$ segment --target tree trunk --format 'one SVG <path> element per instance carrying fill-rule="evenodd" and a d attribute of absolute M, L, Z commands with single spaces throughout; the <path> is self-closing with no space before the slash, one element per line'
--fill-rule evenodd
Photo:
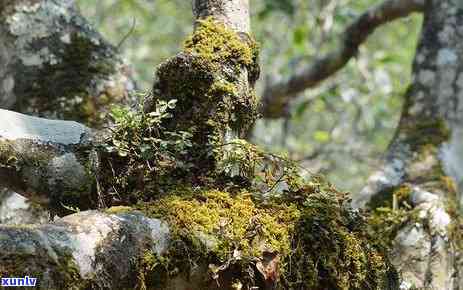
<path fill-rule="evenodd" d="M 400 225 L 394 243 L 394 263 L 403 277 L 403 289 L 462 289 L 462 282 L 458 271 L 461 266 L 461 224 L 459 214 L 461 207 L 461 185 L 463 181 L 462 137 L 463 129 L 463 31 L 460 27 L 463 23 L 463 7 L 458 1 L 442 0 L 426 3 L 423 29 L 413 66 L 413 81 L 407 93 L 402 115 L 395 137 L 388 150 L 383 169 L 371 176 L 368 183 L 354 203 L 358 207 L 370 206 L 374 208 L 379 206 L 392 205 L 393 210 L 398 211 L 402 208 L 410 213 L 414 212 L 415 217 Z M 403 206 L 408 203 L 412 209 Z"/>
<path fill-rule="evenodd" d="M 100 124 L 105 117 L 109 104 L 127 102 L 130 98 L 135 85 L 131 78 L 130 70 L 113 47 L 106 42 L 87 22 L 79 13 L 73 1 L 42 0 L 33 2 L 26 0 L 5 0 L 0 7 L 0 88 L 0 107 L 43 117 L 80 121 L 93 126 Z"/>

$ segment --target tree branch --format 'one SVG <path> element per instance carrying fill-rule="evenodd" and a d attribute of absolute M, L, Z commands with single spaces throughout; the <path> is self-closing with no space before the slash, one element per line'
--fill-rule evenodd
<path fill-rule="evenodd" d="M 249 0 L 231 1 L 222 1 L 200 0 L 193 0 L 193 13 L 195 14 L 195 18 L 198 19 L 205 18 L 212 15 L 215 19 L 219 20 L 229 27 L 238 32 L 242 32 L 249 33 L 251 29 L 250 25 L 249 8 Z"/>
<path fill-rule="evenodd" d="M 450 0 L 432 0 L 427 5 L 422 30 L 413 65 L 413 80 L 405 96 L 402 114 L 393 139 L 387 151 L 382 169 L 370 177 L 367 185 L 358 195 L 353 197 L 353 205 L 359 207 L 367 207 L 373 210 L 382 207 L 377 212 L 390 223 L 383 228 L 390 226 L 392 220 L 399 221 L 399 225 L 391 235 L 395 238 L 393 245 L 393 262 L 403 278 L 403 285 L 413 286 L 422 289 L 453 289 L 462 284 L 461 267 L 461 228 L 463 224 L 461 216 L 461 188 L 463 177 L 461 168 L 462 132 L 463 121 L 461 112 L 455 104 L 461 104 L 463 100 L 462 87 L 458 85 L 459 79 L 452 76 L 461 74 L 463 67 L 461 56 L 463 52 L 462 35 L 457 32 L 463 19 L 460 3 Z"/>
<path fill-rule="evenodd" d="M 93 179 L 91 171 L 91 154 L 96 135 L 93 131 L 85 126 L 73 121 L 60 121 L 38 118 L 0 109 L 0 181 L 3 185 L 37 201 L 42 204 L 60 205 L 64 197 L 69 198 L 75 202 L 72 206 L 79 205 L 88 208 L 88 198 L 93 185 Z"/>
<path fill-rule="evenodd" d="M 311 64 L 303 68 L 300 72 L 296 73 L 286 80 L 272 84 L 268 84 L 264 91 L 262 100 L 263 104 L 262 112 L 264 117 L 271 118 L 277 118 L 282 116 L 283 109 L 290 100 L 297 94 L 308 88 L 314 87 L 324 80 L 332 75 L 345 66 L 352 57 L 356 56 L 359 47 L 375 29 L 382 25 L 402 17 L 405 17 L 414 12 L 422 12 L 424 9 L 424 0 L 387 0 L 376 6 L 369 9 L 358 18 L 346 29 L 342 35 L 342 41 L 338 49 L 322 57 L 317 59 Z"/>

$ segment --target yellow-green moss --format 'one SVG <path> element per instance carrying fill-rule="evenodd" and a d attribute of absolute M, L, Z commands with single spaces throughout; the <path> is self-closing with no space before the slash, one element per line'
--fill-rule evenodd
<path fill-rule="evenodd" d="M 366 224 L 361 217 L 354 214 L 346 207 L 345 197 L 336 192 L 319 192 L 308 196 L 304 203 L 301 217 L 297 224 L 294 240 L 297 244 L 293 249 L 292 255 L 288 258 L 290 269 L 299 269 L 288 273 L 288 289 L 383 289 L 387 279 L 396 279 L 393 268 L 389 265 L 382 246 L 374 235 L 369 235 L 366 230 Z"/>
<path fill-rule="evenodd" d="M 148 215 L 165 219 L 173 226 L 173 230 L 181 238 L 193 239 L 192 244 L 197 243 L 195 233 L 206 239 L 210 238 L 214 245 L 210 250 L 222 262 L 228 260 L 235 249 L 239 250 L 244 259 L 259 256 L 263 250 L 287 254 L 290 249 L 289 234 L 292 230 L 293 222 L 300 213 L 294 205 L 284 205 L 267 209 L 259 208 L 252 199 L 250 194 L 243 192 L 234 196 L 225 192 L 211 190 L 188 196 L 169 196 L 156 201 L 151 204 L 143 205 L 140 209 Z M 257 237 L 265 241 L 265 245 L 256 240 Z M 186 237 L 182 237 L 182 232 L 189 232 Z"/>
<path fill-rule="evenodd" d="M 133 212 L 133 208 L 128 206 L 115 206 L 105 209 L 105 212 L 109 214 L 120 214 Z"/>
<path fill-rule="evenodd" d="M 277 278 L 280 286 L 287 289 L 382 289 L 383 283 L 392 272 L 385 255 L 385 251 L 374 238 L 367 233 L 364 221 L 358 216 L 353 215 L 347 207 L 345 195 L 336 191 L 329 185 L 316 179 L 302 191 L 293 196 L 290 194 L 262 201 L 256 199 L 247 190 L 235 194 L 214 190 L 190 190 L 181 195 L 177 193 L 162 198 L 152 203 L 141 203 L 136 208 L 149 216 L 164 219 L 169 223 L 172 234 L 172 246 L 165 256 L 154 259 L 156 265 L 168 275 L 186 274 L 196 264 L 210 264 L 213 270 L 222 267 L 238 267 L 244 276 L 239 276 L 246 287 L 259 285 L 259 277 L 250 277 L 245 273 L 256 272 L 256 264 L 267 252 L 279 256 L 280 266 L 274 274 Z"/>
<path fill-rule="evenodd" d="M 222 65 L 228 62 L 232 62 L 237 65 L 248 66 L 254 65 L 255 50 L 256 48 L 255 42 L 251 40 L 249 44 L 235 32 L 227 27 L 223 24 L 210 17 L 203 20 L 198 20 L 198 26 L 194 34 L 187 38 L 184 45 L 185 52 L 197 55 L 204 59 L 206 59 L 212 64 Z"/>
<path fill-rule="evenodd" d="M 411 209 L 403 208 L 393 209 L 389 207 L 381 207 L 374 209 L 368 219 L 369 230 L 371 235 L 376 235 L 380 244 L 386 248 L 393 248 L 393 242 L 399 230 L 403 228 L 407 224 L 411 222 L 419 220 L 418 215 L 418 211 L 415 209 Z"/>
<path fill-rule="evenodd" d="M 409 185 L 405 184 L 404 184 L 395 189 L 393 193 L 393 198 L 392 209 L 395 210 L 402 206 L 403 207 L 404 206 L 409 207 L 411 194 L 412 193 L 412 189 Z"/>

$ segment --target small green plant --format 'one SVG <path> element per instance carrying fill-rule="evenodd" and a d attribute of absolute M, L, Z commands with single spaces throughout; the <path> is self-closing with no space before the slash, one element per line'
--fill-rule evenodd
<path fill-rule="evenodd" d="M 151 112 L 145 112 L 141 106 L 136 110 L 126 107 L 114 107 L 110 114 L 114 122 L 111 134 L 101 146 L 100 154 L 103 161 L 110 165 L 110 169 L 103 173 L 104 191 L 113 198 L 116 194 L 118 200 L 124 204 L 133 204 L 137 198 L 146 199 L 144 192 L 152 193 L 149 189 L 157 188 L 163 176 L 167 176 L 175 170 L 188 169 L 186 163 L 181 161 L 183 156 L 187 155 L 188 150 L 192 145 L 190 133 L 183 131 L 168 131 L 162 125 L 173 117 L 172 112 L 176 105 L 176 100 L 164 101 L 156 101 L 155 109 Z M 143 193 L 137 191 L 143 189 Z"/>

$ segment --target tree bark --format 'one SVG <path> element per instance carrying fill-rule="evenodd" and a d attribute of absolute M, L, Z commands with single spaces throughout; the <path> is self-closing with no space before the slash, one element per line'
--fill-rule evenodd
<path fill-rule="evenodd" d="M 460 223 L 462 171 L 462 138 L 463 120 L 462 116 L 463 90 L 463 58 L 463 31 L 461 27 L 463 20 L 462 5 L 457 1 L 427 1 L 425 9 L 425 15 L 422 34 L 413 65 L 413 81 L 407 94 L 400 122 L 395 136 L 386 155 L 383 168 L 369 178 L 368 184 L 353 203 L 358 207 L 368 206 L 373 207 L 384 204 L 384 200 L 397 199 L 397 189 L 408 187 L 406 200 L 414 209 L 419 217 L 404 225 L 398 232 L 395 241 L 394 262 L 404 278 L 403 285 L 404 289 L 415 287 L 422 289 L 461 289 L 463 283 L 458 271 L 461 266 L 461 227 Z"/>
<path fill-rule="evenodd" d="M 114 47 L 107 43 L 87 22 L 79 13 L 73 0 L 58 1 L 54 0 L 42 0 L 38 1 L 22 0 L 15 1 L 8 0 L 1 2 L 0 11 L 0 107 L 43 117 L 80 121 L 93 126 L 101 124 L 110 104 L 128 102 L 135 87 L 129 67 L 124 63 Z"/>
<path fill-rule="evenodd" d="M 92 159 L 92 149 L 94 151 L 96 134 L 85 126 L 73 121 L 57 121 L 28 116 L 0 109 L 0 122 L 2 126 L 0 130 L 0 179 L 5 186 L 16 191 L 40 204 L 54 208 L 61 208 L 67 199 L 74 200 L 72 206 L 78 206 L 83 209 L 91 207 L 90 194 L 96 181 L 94 175 L 95 171 Z"/>
<path fill-rule="evenodd" d="M 159 220 L 149 219 L 137 213 L 112 215 L 94 211 L 90 211 L 68 216 L 52 224 L 23 226 L 0 225 L 0 276 L 4 278 L 9 277 L 23 277 L 27 276 L 37 278 L 37 289 L 134 289 L 140 286 L 137 277 L 144 253 L 149 250 L 160 255 L 166 251 L 169 240 L 169 229 L 167 225 Z"/>

